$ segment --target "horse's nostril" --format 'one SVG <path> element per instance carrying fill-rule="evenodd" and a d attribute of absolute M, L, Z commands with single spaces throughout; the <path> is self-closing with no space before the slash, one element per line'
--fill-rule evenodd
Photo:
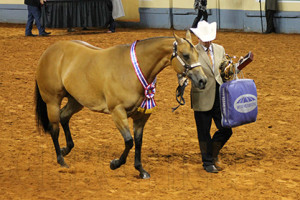
<path fill-rule="evenodd" d="M 204 84 L 205 85 L 206 84 L 206 80 L 205 79 L 201 79 L 199 82 L 201 83 L 199 84 Z"/>
<path fill-rule="evenodd" d="M 199 84 L 200 88 L 204 88 L 207 82 L 207 80 L 205 79 L 200 79 Z"/>

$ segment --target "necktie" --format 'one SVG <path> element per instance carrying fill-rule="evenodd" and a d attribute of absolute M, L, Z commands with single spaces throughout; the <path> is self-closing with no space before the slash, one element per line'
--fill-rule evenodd
<path fill-rule="evenodd" d="M 213 63 L 210 49 L 209 48 L 207 49 L 207 53 L 212 69 L 213 67 Z"/>

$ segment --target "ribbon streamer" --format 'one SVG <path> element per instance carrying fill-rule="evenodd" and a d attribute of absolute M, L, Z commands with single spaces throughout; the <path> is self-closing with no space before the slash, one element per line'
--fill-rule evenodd
<path fill-rule="evenodd" d="M 137 76 L 143 87 L 145 91 L 145 93 L 144 91 L 145 97 L 143 101 L 138 109 L 138 111 L 147 113 L 151 113 L 154 109 L 156 105 L 154 98 L 155 93 L 156 89 L 155 91 L 156 76 L 154 80 L 151 84 L 148 84 L 147 80 L 145 79 L 143 74 L 139 66 L 135 51 L 135 46 L 136 48 L 137 41 L 135 41 L 132 45 L 130 50 L 131 60 Z"/>

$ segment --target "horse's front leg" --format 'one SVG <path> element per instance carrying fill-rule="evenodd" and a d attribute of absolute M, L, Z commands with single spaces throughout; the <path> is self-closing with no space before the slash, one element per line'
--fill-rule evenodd
<path fill-rule="evenodd" d="M 134 119 L 133 124 L 134 131 L 135 149 L 135 163 L 134 165 L 136 169 L 140 172 L 140 176 L 143 180 L 144 179 L 150 178 L 150 174 L 146 171 L 143 169 L 141 159 L 141 153 L 143 134 L 143 130 L 146 123 L 150 116 L 150 114 L 145 114 L 140 118 Z"/>
<path fill-rule="evenodd" d="M 111 169 L 114 170 L 118 168 L 122 165 L 126 163 L 126 160 L 130 150 L 133 146 L 133 139 L 130 133 L 130 129 L 129 128 L 127 114 L 125 110 L 122 106 L 117 106 L 112 112 L 112 117 L 114 121 L 116 126 L 120 132 L 124 139 L 125 143 L 125 148 L 122 154 L 119 159 L 115 159 L 111 161 L 110 166 Z"/>

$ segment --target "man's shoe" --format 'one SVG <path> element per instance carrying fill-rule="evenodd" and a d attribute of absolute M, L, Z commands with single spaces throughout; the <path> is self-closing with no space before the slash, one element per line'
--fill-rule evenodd
<path fill-rule="evenodd" d="M 45 34 L 50 35 L 52 33 L 50 32 L 46 32 L 46 31 L 43 33 L 47 33 Z"/>
<path fill-rule="evenodd" d="M 68 28 L 67 31 L 68 32 L 75 32 L 76 30 L 72 28 Z"/>
<path fill-rule="evenodd" d="M 212 173 L 218 173 L 218 171 L 216 167 L 214 166 L 216 165 L 208 165 L 210 166 L 206 166 L 203 168 L 207 171 L 205 172 Z"/>
<path fill-rule="evenodd" d="M 46 37 L 50 35 L 44 32 L 38 35 L 44 37 Z"/>
<path fill-rule="evenodd" d="M 267 31 L 263 32 L 263 34 L 270 34 L 272 32 L 270 31 Z"/>
<path fill-rule="evenodd" d="M 33 37 L 37 36 L 37 35 L 30 33 L 32 34 L 25 34 L 26 37 Z"/>

